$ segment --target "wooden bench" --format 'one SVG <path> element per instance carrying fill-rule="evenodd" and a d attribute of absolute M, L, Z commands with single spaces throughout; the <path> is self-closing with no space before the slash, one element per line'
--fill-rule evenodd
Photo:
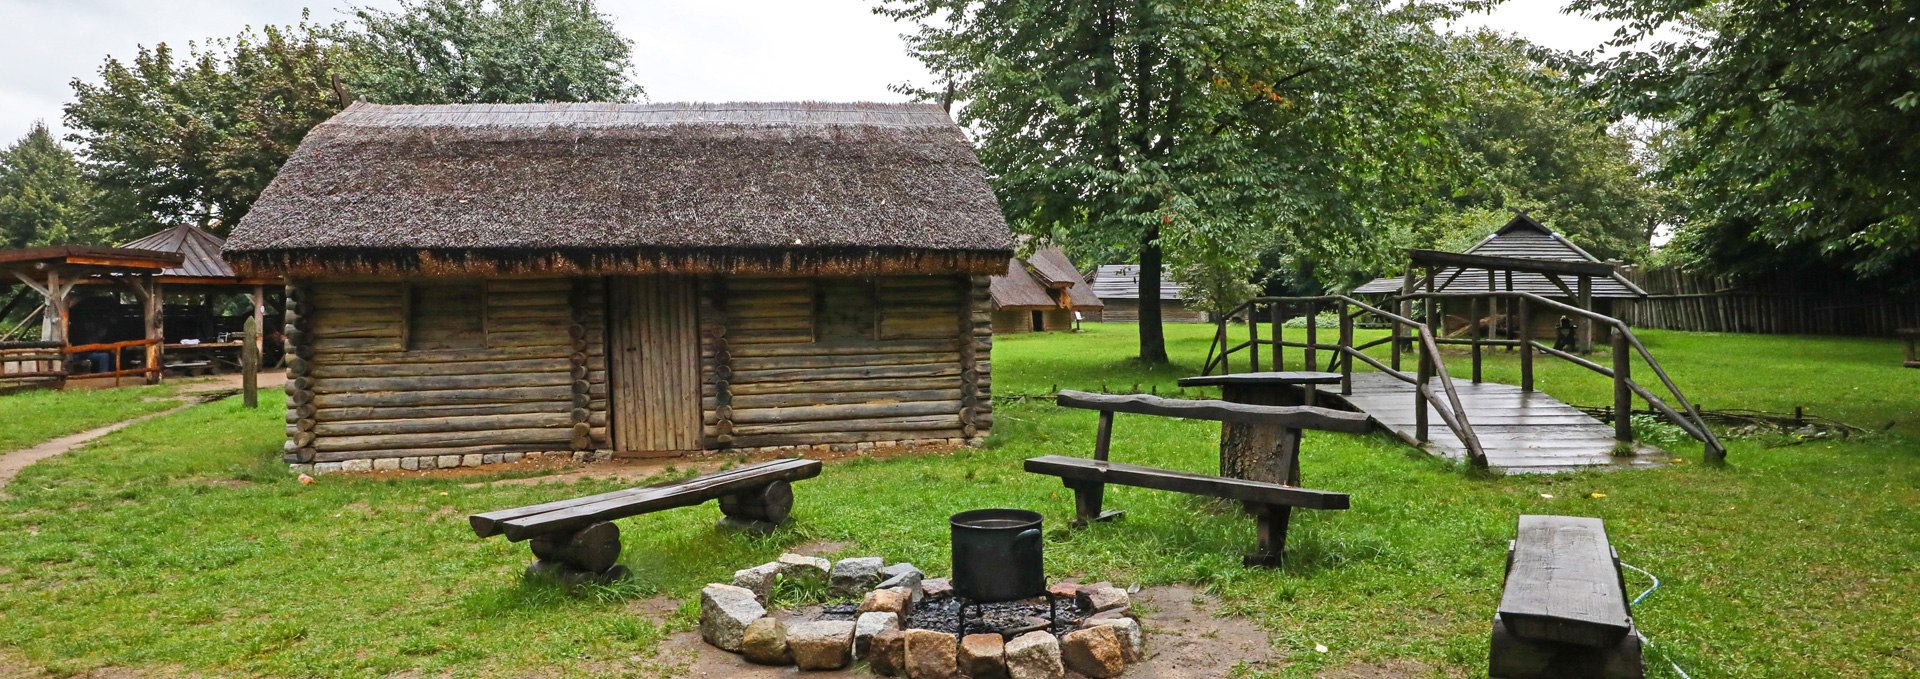
<path fill-rule="evenodd" d="M 618 529 L 613 520 L 674 508 L 696 505 L 717 499 L 726 522 L 763 530 L 787 522 L 794 500 L 791 482 L 817 477 L 822 466 L 818 460 L 780 459 L 673 482 L 473 515 L 468 518 L 471 528 L 479 538 L 502 535 L 512 542 L 527 541 L 538 560 L 528 568 L 529 574 L 548 573 L 569 581 L 614 581 L 628 574 L 617 562 L 621 549 Z"/>
<path fill-rule="evenodd" d="M 1503 592 L 1493 629 L 1488 675 L 1496 679 L 1615 679 L 1644 677 L 1640 638 L 1634 629 L 1619 559 L 1608 541 L 1602 521 L 1598 518 L 1525 515 L 1519 517 L 1516 538 L 1510 545 Z"/>
<path fill-rule="evenodd" d="M 1285 539 L 1293 508 L 1338 510 L 1349 508 L 1349 495 L 1260 480 L 1211 476 L 1108 461 L 1113 415 L 1120 412 L 1278 427 L 1292 433 L 1282 438 L 1288 445 L 1270 452 L 1276 456 L 1277 479 L 1298 478 L 1297 442 L 1299 429 L 1310 429 L 1361 433 L 1370 426 L 1366 415 L 1311 407 L 1249 405 L 1213 400 L 1174 400 L 1145 395 L 1121 396 L 1062 391 L 1056 399 L 1060 406 L 1098 410 L 1101 414 L 1094 459 L 1048 455 L 1025 460 L 1024 469 L 1029 472 L 1059 477 L 1075 493 L 1076 527 L 1115 516 L 1102 510 L 1105 485 L 1114 484 L 1186 493 L 1240 501 L 1257 520 L 1256 549 L 1242 561 L 1249 566 L 1275 567 L 1284 562 Z"/>

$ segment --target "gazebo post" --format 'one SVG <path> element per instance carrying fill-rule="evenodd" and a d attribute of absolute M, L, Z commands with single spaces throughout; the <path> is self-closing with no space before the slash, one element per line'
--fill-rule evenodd
<path fill-rule="evenodd" d="M 1592 337 L 1593 325 L 1592 319 L 1582 314 L 1579 324 L 1578 351 L 1583 354 L 1591 353 L 1593 349 Z M 1578 305 L 1583 309 L 1590 312 L 1593 310 L 1592 283 L 1591 276 L 1581 275 L 1578 280 L 1577 294 L 1579 298 Z"/>
<path fill-rule="evenodd" d="M 145 348 L 146 362 L 146 383 L 157 384 L 163 380 L 163 347 L 164 343 L 163 320 L 164 306 L 161 285 L 153 275 L 143 275 L 145 293 L 142 297 L 142 309 L 144 328 L 144 337 L 148 342 Z"/>
<path fill-rule="evenodd" d="M 255 323 L 256 329 L 265 329 L 264 313 L 265 293 L 264 285 L 257 284 L 252 287 L 251 299 L 252 307 L 251 316 Z M 255 351 L 263 351 L 263 331 L 257 330 L 252 337 L 252 341 Z"/>

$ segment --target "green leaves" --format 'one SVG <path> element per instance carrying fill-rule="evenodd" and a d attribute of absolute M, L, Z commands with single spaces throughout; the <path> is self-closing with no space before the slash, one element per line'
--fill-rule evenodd
<path fill-rule="evenodd" d="M 36 123 L 29 133 L 0 153 L 0 249 L 91 242 L 97 222 L 89 204 L 96 192 L 83 176 L 74 156 L 56 142 L 43 124 Z"/>
<path fill-rule="evenodd" d="M 1628 22 L 1630 31 L 1614 43 L 1619 51 L 1589 68 L 1590 91 L 1608 101 L 1616 114 L 1667 120 L 1682 132 L 1664 166 L 1687 201 L 1691 220 L 1681 238 L 1697 259 L 1735 273 L 1844 267 L 1855 275 L 1901 286 L 1912 285 L 1911 271 L 1920 261 L 1920 186 L 1912 171 L 1920 165 L 1920 110 L 1915 109 L 1915 83 L 1920 81 L 1920 2 L 1910 0 L 1870 3 L 1784 3 L 1755 0 L 1578 0 L 1571 9 Z M 1679 30 L 1681 39 L 1663 39 L 1665 30 Z"/>
<path fill-rule="evenodd" d="M 408 0 L 396 11 L 355 8 L 356 26 L 337 32 L 348 53 L 345 76 L 359 94 L 381 103 L 514 103 L 630 100 L 644 91 L 626 80 L 631 43 L 615 31 L 608 17 L 598 12 L 592 0 Z"/>
<path fill-rule="evenodd" d="M 901 90 L 937 101 L 951 85 L 1010 221 L 1023 233 L 1052 238 L 1083 259 L 1156 261 L 1161 247 L 1182 275 L 1205 276 L 1221 302 L 1249 294 L 1253 261 L 1275 248 L 1332 274 L 1383 264 L 1391 250 L 1384 235 L 1409 205 L 1431 201 L 1433 181 L 1453 166 L 1446 124 L 1463 106 L 1457 56 L 1432 26 L 1452 9 L 1421 3 L 1389 8 L 1377 3 L 1259 0 L 1049 2 L 1045 0 L 888 0 L 878 12 L 919 24 L 908 45 L 940 82 Z M 1142 323 L 1144 350 L 1151 354 L 1158 327 Z"/>

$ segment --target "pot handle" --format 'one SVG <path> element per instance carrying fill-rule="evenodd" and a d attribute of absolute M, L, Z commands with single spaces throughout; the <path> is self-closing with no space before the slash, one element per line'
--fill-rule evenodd
<path fill-rule="evenodd" d="M 1029 528 L 1016 535 L 1014 539 L 1014 545 L 1017 550 L 1026 549 L 1032 547 L 1037 547 L 1041 537 L 1041 531 L 1037 528 Z"/>

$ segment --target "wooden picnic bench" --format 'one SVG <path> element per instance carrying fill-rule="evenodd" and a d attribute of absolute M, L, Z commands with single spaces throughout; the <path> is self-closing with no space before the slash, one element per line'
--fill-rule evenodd
<path fill-rule="evenodd" d="M 1109 458 L 1113 415 L 1120 412 L 1278 427 L 1294 432 L 1292 450 L 1275 450 L 1280 479 L 1297 478 L 1297 431 L 1307 429 L 1360 433 L 1369 430 L 1368 418 L 1363 414 L 1300 406 L 1260 406 L 1213 400 L 1177 400 L 1145 395 L 1107 395 L 1063 390 L 1056 399 L 1059 406 L 1099 410 L 1100 420 L 1093 459 L 1048 455 L 1025 460 L 1024 469 L 1029 472 L 1059 477 L 1075 493 L 1076 528 L 1116 516 L 1102 511 L 1105 485 L 1115 484 L 1222 498 L 1241 502 L 1257 520 L 1256 549 L 1242 561 L 1249 566 L 1278 566 L 1283 562 L 1286 534 L 1293 508 L 1338 510 L 1350 507 L 1348 494 L 1303 488 L 1284 483 L 1206 475 L 1111 462 Z"/>
<path fill-rule="evenodd" d="M 1645 676 L 1640 637 L 1635 631 L 1618 556 L 1608 541 L 1603 522 L 1598 518 L 1520 515 L 1516 537 L 1510 544 L 1504 587 L 1492 633 L 1489 676 L 1495 679 L 1637 679 Z"/>
<path fill-rule="evenodd" d="M 621 549 L 616 519 L 718 500 L 725 522 L 766 529 L 787 522 L 794 500 L 791 482 L 817 477 L 823 465 L 817 460 L 779 459 L 678 481 L 478 514 L 468 517 L 471 528 L 479 538 L 503 534 L 510 542 L 528 541 L 537 561 L 527 569 L 529 574 L 548 573 L 570 580 L 613 581 L 628 574 L 617 562 Z"/>

